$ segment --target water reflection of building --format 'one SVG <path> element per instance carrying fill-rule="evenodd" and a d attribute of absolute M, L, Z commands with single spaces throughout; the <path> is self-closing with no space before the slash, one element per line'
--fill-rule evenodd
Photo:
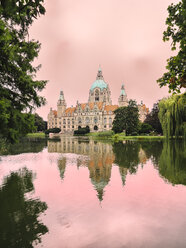
<path fill-rule="evenodd" d="M 72 153 L 84 155 L 88 155 L 88 158 L 83 156 L 77 157 L 77 167 L 80 167 L 84 166 L 88 167 L 89 171 L 90 180 L 97 192 L 97 196 L 101 202 L 103 199 L 104 191 L 110 180 L 111 176 L 111 172 L 113 163 L 116 163 L 119 167 L 119 171 L 121 178 L 122 184 L 124 187 L 126 179 L 127 172 L 135 173 L 140 163 L 144 164 L 147 160 L 146 155 L 144 151 L 141 147 L 140 143 L 132 142 L 118 143 L 113 145 L 106 143 L 98 142 L 92 139 L 79 137 L 66 136 L 62 136 L 60 140 L 56 142 L 49 140 L 48 143 L 48 152 L 68 153 Z M 62 157 L 58 162 L 58 166 L 60 173 L 61 178 L 64 179 L 64 175 L 66 167 L 66 157 Z"/>
<path fill-rule="evenodd" d="M 66 167 L 66 159 L 67 158 L 63 157 L 59 160 L 58 161 L 58 166 L 60 173 L 61 180 L 62 179 L 64 179 L 64 175 Z"/>
<path fill-rule="evenodd" d="M 112 165 L 114 160 L 114 156 L 111 145 L 87 139 L 88 140 L 84 140 L 77 138 L 73 138 L 69 136 L 63 136 L 60 141 L 56 142 L 52 141 L 48 141 L 48 151 L 50 152 L 67 153 L 71 153 L 87 155 L 89 156 L 89 159 L 83 160 L 83 158 L 77 158 L 77 167 L 83 166 L 87 166 L 89 170 L 91 182 L 96 190 L 97 191 L 97 195 L 100 201 L 102 201 L 104 193 L 104 188 L 109 182 L 111 177 L 111 173 Z M 66 158 L 64 157 L 58 161 L 58 167 L 60 171 L 60 175 L 63 180 L 66 166 Z"/>

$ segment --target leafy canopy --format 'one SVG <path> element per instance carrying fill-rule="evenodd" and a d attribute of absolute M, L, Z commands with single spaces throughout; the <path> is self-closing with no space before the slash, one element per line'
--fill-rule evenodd
<path fill-rule="evenodd" d="M 171 4 L 168 8 L 168 12 L 169 14 L 166 20 L 167 29 L 163 34 L 163 41 L 168 41 L 172 39 L 171 47 L 172 51 L 178 49 L 179 50 L 177 55 L 171 57 L 167 60 L 167 64 L 166 68 L 168 71 L 159 79 L 156 81 L 159 83 L 160 87 L 167 85 L 168 85 L 169 89 L 169 92 L 178 93 L 180 93 L 180 89 L 182 88 L 186 88 L 186 1 L 182 0 L 177 4 Z"/>
<path fill-rule="evenodd" d="M 154 104 L 152 109 L 150 113 L 148 114 L 147 115 L 145 120 L 144 123 L 146 123 L 150 125 L 151 125 L 155 132 L 160 133 L 158 134 L 162 134 L 162 129 L 160 121 L 158 116 L 159 110 L 158 102 Z"/>
<path fill-rule="evenodd" d="M 34 124 L 38 132 L 39 131 L 45 131 L 47 128 L 47 122 L 43 120 L 43 118 L 36 113 L 34 115 L 35 123 Z"/>
<path fill-rule="evenodd" d="M 114 111 L 115 115 L 114 121 L 113 122 L 113 126 L 112 130 L 116 133 L 120 133 L 124 131 L 125 129 L 126 135 L 135 135 L 138 133 L 139 127 L 139 112 L 138 107 L 136 101 L 130 100 L 128 106 L 119 108 Z"/>
<path fill-rule="evenodd" d="M 2 121 L 1 124 L 1 136 L 13 142 L 17 140 L 19 136 L 25 133 L 26 130 L 21 130 L 25 122 L 28 124 L 29 118 L 29 114 L 23 114 L 26 113 L 30 113 L 35 107 L 39 107 L 45 103 L 45 99 L 37 94 L 46 86 L 46 81 L 42 80 L 35 80 L 37 70 L 39 70 L 40 66 L 34 67 L 32 64 L 34 60 L 38 55 L 40 48 L 39 41 L 29 40 L 28 31 L 29 27 L 38 16 L 45 13 L 45 9 L 43 5 L 44 0 L 0 0 L 0 79 L 0 113 Z M 20 124 L 19 130 L 16 128 Z"/>
<path fill-rule="evenodd" d="M 162 126 L 163 132 L 164 135 L 168 138 L 170 138 L 174 136 L 179 139 L 180 135 L 186 139 L 186 93 L 183 94 L 175 95 L 174 95 L 170 97 L 167 99 L 162 99 L 159 103 L 159 108 L 160 110 L 158 115 Z"/>

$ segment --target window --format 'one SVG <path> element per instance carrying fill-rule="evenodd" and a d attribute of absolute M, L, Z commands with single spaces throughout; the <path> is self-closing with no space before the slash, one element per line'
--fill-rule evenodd
<path fill-rule="evenodd" d="M 94 123 L 97 124 L 98 122 L 98 121 L 97 117 L 94 117 Z"/>
<path fill-rule="evenodd" d="M 81 124 L 82 122 L 80 116 L 78 119 L 78 124 Z"/>
<path fill-rule="evenodd" d="M 99 101 L 99 91 L 97 89 L 95 92 L 95 101 Z"/>
<path fill-rule="evenodd" d="M 112 124 L 112 119 L 113 118 L 109 117 L 109 124 Z"/>
<path fill-rule="evenodd" d="M 89 117 L 86 117 L 86 124 L 89 124 L 90 120 L 89 121 Z"/>
<path fill-rule="evenodd" d="M 104 120 L 104 124 L 108 123 L 107 122 L 107 118 L 105 116 Z"/>

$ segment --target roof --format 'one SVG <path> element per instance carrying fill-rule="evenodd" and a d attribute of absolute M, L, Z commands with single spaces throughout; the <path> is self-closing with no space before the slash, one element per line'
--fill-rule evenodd
<path fill-rule="evenodd" d="M 104 110 L 108 112 L 109 111 L 114 111 L 115 110 L 120 106 L 116 105 L 106 105 L 104 109 Z"/>
<path fill-rule="evenodd" d="M 66 109 L 65 112 L 66 114 L 70 114 L 69 113 L 71 114 L 74 113 L 74 112 L 76 108 L 74 107 L 70 107 Z"/>
<path fill-rule="evenodd" d="M 88 104 L 88 105 L 91 110 L 93 109 L 96 104 L 97 106 L 101 111 L 103 104 L 102 102 L 90 102 L 92 103 L 81 103 L 80 105 L 83 111 L 86 107 L 87 105 Z"/>
<path fill-rule="evenodd" d="M 54 116 L 57 117 L 57 112 L 58 111 L 54 110 L 52 111 Z"/>
<path fill-rule="evenodd" d="M 100 88 L 102 91 L 104 88 L 108 88 L 108 86 L 106 82 L 102 79 L 98 79 L 95 81 L 94 82 L 91 87 L 90 90 L 94 90 L 96 88 Z"/>
<path fill-rule="evenodd" d="M 142 111 L 146 111 L 148 113 L 149 112 L 149 108 L 147 108 L 145 104 L 143 104 L 139 106 L 144 110 Z"/>

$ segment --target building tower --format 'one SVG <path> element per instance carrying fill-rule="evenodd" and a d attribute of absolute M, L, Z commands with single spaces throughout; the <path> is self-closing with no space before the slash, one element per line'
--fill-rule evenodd
<path fill-rule="evenodd" d="M 66 109 L 66 103 L 64 97 L 63 91 L 60 91 L 60 95 L 57 105 L 57 115 L 58 117 L 62 117 L 62 116 L 64 113 Z"/>
<path fill-rule="evenodd" d="M 120 93 L 119 100 L 118 98 L 119 107 L 127 106 L 128 105 L 128 101 L 126 92 L 125 91 L 124 85 L 123 83 L 121 89 Z"/>
<path fill-rule="evenodd" d="M 88 102 L 94 103 L 97 102 L 103 102 L 107 105 L 111 105 L 112 104 L 111 97 L 111 93 L 109 87 L 109 86 L 104 80 L 102 73 L 101 67 L 99 67 L 96 79 L 91 86 L 89 93 L 89 98 Z"/>

